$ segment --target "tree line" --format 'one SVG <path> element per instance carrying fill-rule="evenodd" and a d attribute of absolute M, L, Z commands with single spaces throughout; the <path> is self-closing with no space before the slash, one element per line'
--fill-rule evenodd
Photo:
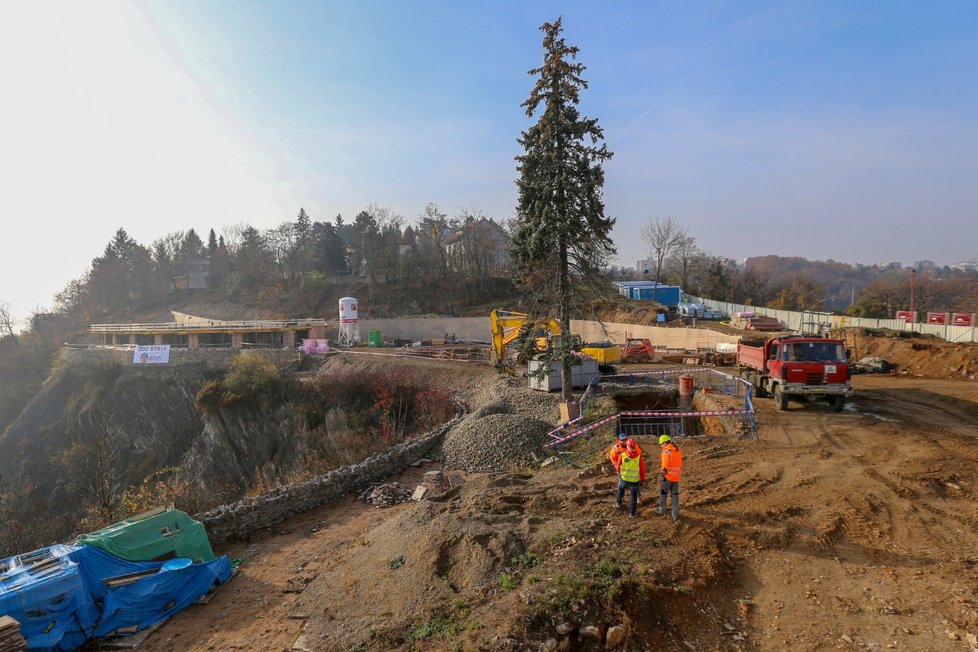
<path fill-rule="evenodd" d="M 168 233 L 146 246 L 137 242 L 121 227 L 84 275 L 72 281 L 54 298 L 57 313 L 76 315 L 88 323 L 141 303 L 161 299 L 173 291 L 204 286 L 225 292 L 229 299 L 249 301 L 280 293 L 296 292 L 330 279 L 360 277 L 370 285 L 454 277 L 481 287 L 489 277 L 509 274 L 507 225 L 487 217 L 478 209 L 462 210 L 452 217 L 430 202 L 412 223 L 388 208 L 371 204 L 348 222 L 339 214 L 331 221 L 315 221 L 301 208 L 296 219 L 262 231 L 246 223 L 225 227 L 219 235 L 211 227 L 204 241 L 195 229 Z"/>
<path fill-rule="evenodd" d="M 648 268 L 631 270 L 622 268 L 612 269 L 612 275 L 621 278 L 655 278 L 664 283 L 680 285 L 687 294 L 718 300 L 785 310 L 805 311 L 810 310 L 843 312 L 858 317 L 893 319 L 896 311 L 909 309 L 911 289 L 911 269 L 895 263 L 877 265 L 851 264 L 831 260 L 812 261 L 805 258 L 768 255 L 748 258 L 741 264 L 730 258 L 703 250 L 686 228 L 674 217 L 649 219 L 640 229 L 640 235 L 646 246 Z M 929 264 L 913 271 L 914 307 L 918 312 L 939 311 L 978 312 L 978 271 Z"/>

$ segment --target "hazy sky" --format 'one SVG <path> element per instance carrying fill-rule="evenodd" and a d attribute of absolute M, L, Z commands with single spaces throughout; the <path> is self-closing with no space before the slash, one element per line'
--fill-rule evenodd
<path fill-rule="evenodd" d="M 606 204 L 614 217 L 621 264 L 631 265 L 644 254 L 638 227 L 652 216 L 676 216 L 707 250 L 737 258 L 771 253 L 859 262 L 929 259 L 945 264 L 978 256 L 978 2 L 523 2 L 321 2 L 229 0 L 131 2 L 85 1 L 0 3 L 0 221 L 0 298 L 22 317 L 83 273 L 120 225 L 144 245 L 167 232 L 194 227 L 202 234 L 243 220 L 265 229 L 295 216 L 301 205 L 314 219 L 351 218 L 370 202 L 388 206 L 412 221 L 430 200 L 450 213 L 474 206 L 499 219 L 514 213 L 516 137 L 529 123 L 519 106 L 533 84 L 526 72 L 542 60 L 540 24 L 563 13 L 566 39 L 579 47 L 591 88 L 583 95 L 583 113 L 598 118 L 615 156 L 606 167 Z"/>

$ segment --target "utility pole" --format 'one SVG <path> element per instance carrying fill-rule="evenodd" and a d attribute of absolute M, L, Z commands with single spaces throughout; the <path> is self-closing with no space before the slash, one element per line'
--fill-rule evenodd
<path fill-rule="evenodd" d="M 909 308 L 912 328 L 916 320 L 915 309 L 915 269 L 910 267 L 910 304 Z"/>

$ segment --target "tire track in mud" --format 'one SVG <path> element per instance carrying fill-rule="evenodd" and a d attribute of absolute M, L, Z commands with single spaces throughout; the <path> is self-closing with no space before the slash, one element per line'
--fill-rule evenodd
<path fill-rule="evenodd" d="M 689 506 L 702 507 L 719 504 L 739 499 L 756 497 L 766 493 L 775 485 L 781 482 L 784 475 L 784 467 L 778 467 L 771 477 L 765 477 L 755 474 L 732 487 L 726 487 L 722 486 L 717 489 L 723 493 L 714 496 L 708 495 L 704 498 L 688 501 Z"/>

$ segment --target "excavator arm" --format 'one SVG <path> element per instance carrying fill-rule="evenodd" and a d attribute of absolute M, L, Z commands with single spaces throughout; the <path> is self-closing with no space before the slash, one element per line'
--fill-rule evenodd
<path fill-rule="evenodd" d="M 494 362 L 499 365 L 505 358 L 508 346 L 520 337 L 521 333 L 531 329 L 537 331 L 537 349 L 546 349 L 547 336 L 560 333 L 560 325 L 554 318 L 547 321 L 534 321 L 529 314 L 495 309 L 490 312 L 492 343 Z"/>

